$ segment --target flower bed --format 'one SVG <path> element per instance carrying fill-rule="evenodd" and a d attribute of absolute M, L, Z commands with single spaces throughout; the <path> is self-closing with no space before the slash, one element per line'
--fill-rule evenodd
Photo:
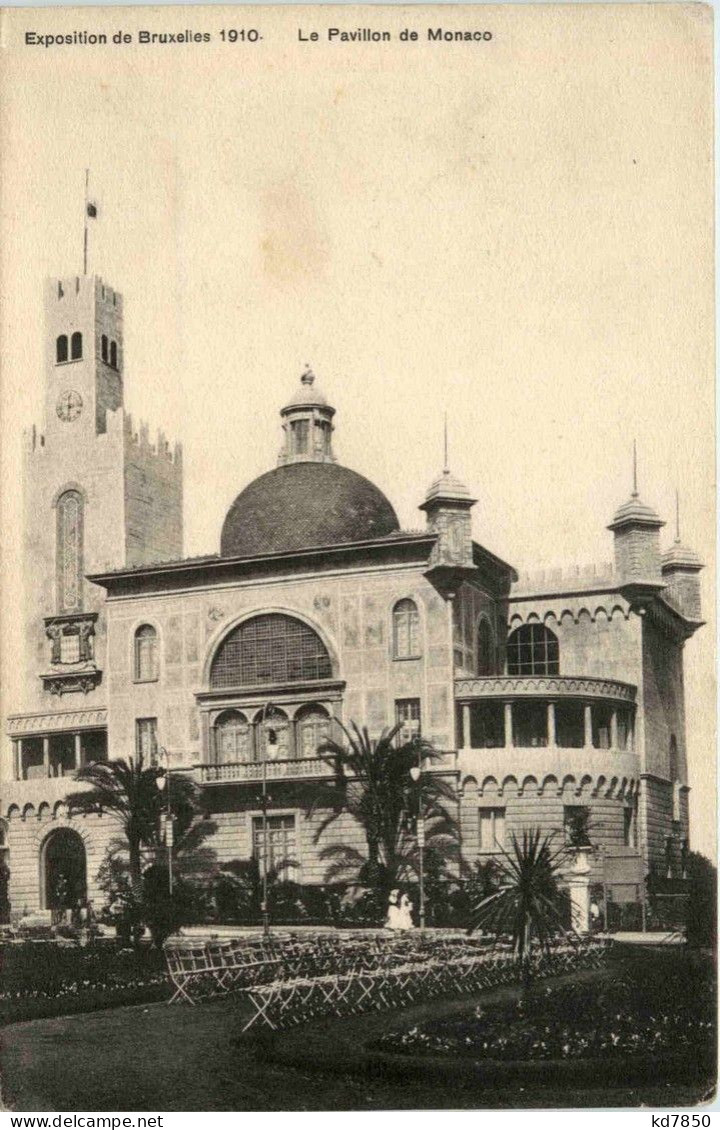
<path fill-rule="evenodd" d="M 514 1061 L 625 1059 L 629 1056 L 693 1053 L 712 1058 L 715 1039 L 715 997 L 712 964 L 691 960 L 683 953 L 671 959 L 633 960 L 618 969 L 618 976 L 606 982 L 535 986 L 532 993 L 514 1003 L 488 1009 L 481 1004 L 464 1014 L 386 1033 L 375 1045 L 379 1050 L 410 1055 L 469 1057 L 475 1060 Z"/>
<path fill-rule="evenodd" d="M 0 1023 L 5 1024 L 21 1020 L 60 1015 L 122 1005 L 166 999 L 169 994 L 169 983 L 162 953 L 145 945 L 136 950 L 123 950 L 112 940 L 95 942 L 85 947 L 63 944 L 53 941 L 36 941 L 6 944 L 1 947 L 2 979 L 0 985 Z"/>

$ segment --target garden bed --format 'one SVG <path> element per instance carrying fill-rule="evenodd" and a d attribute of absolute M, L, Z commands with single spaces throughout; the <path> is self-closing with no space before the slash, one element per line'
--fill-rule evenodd
<path fill-rule="evenodd" d="M 161 1000 L 169 997 L 170 987 L 163 953 L 144 944 L 135 950 L 123 949 L 113 940 L 98 940 L 86 946 L 64 944 L 49 940 L 8 943 L 0 947 L 0 1024 Z"/>
<path fill-rule="evenodd" d="M 515 1001 L 491 1008 L 482 1003 L 455 1015 L 395 1029 L 379 1038 L 373 1048 L 383 1054 L 498 1062 L 587 1061 L 627 1062 L 631 1058 L 648 1057 L 651 1063 L 669 1056 L 694 1058 L 707 1065 L 714 1063 L 716 1034 L 714 970 L 711 961 L 682 952 L 671 957 L 657 955 L 651 962 L 631 958 L 618 966 L 616 975 L 604 981 L 536 984 L 530 994 L 519 994 Z"/>

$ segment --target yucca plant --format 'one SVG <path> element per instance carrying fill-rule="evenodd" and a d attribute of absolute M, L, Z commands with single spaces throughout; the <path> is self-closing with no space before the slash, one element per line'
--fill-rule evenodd
<path fill-rule="evenodd" d="M 533 949 L 548 953 L 558 932 L 563 931 L 558 882 L 560 871 L 568 853 L 565 844 L 558 848 L 553 847 L 554 835 L 543 835 L 541 828 L 523 830 L 522 839 L 513 834 L 510 851 L 499 846 L 495 879 L 499 888 L 481 900 L 471 911 L 471 931 L 479 929 L 492 934 L 510 936 L 515 957 L 528 971 Z"/>

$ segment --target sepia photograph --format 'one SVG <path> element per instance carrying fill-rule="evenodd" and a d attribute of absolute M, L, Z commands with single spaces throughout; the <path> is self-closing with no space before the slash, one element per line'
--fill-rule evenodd
<path fill-rule="evenodd" d="M 714 281 L 713 266 L 713 10 L 702 4 L 608 4 L 0 8 L 0 421 L 1 425 L 0 1094 L 5 1112 L 146 1112 L 131 1125 L 163 1126 L 163 1112 L 460 1111 L 710 1109 L 717 1080 Z"/>

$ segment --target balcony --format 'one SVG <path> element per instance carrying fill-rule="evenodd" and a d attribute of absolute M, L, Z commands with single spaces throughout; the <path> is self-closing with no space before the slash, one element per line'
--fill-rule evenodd
<path fill-rule="evenodd" d="M 514 777 L 519 785 L 523 779 L 569 778 L 611 782 L 637 781 L 641 767 L 634 749 L 634 703 L 636 687 L 618 681 L 589 677 L 545 676 L 496 676 L 455 680 L 456 700 L 460 707 L 458 720 L 460 772 L 480 779 L 495 778 L 497 782 Z"/>
<path fill-rule="evenodd" d="M 314 779 L 332 776 L 333 770 L 322 758 L 293 758 L 291 759 L 268 759 L 264 764 L 267 781 Z M 199 782 L 205 785 L 222 784 L 230 782 L 260 782 L 263 777 L 263 761 L 244 762 L 205 763 L 197 766 Z"/>

